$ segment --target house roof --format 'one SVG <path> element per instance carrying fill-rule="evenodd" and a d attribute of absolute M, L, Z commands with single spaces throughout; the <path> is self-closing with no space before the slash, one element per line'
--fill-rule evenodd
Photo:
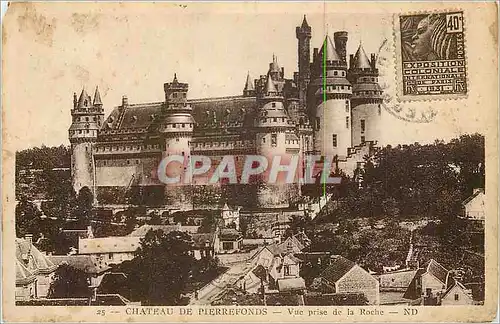
<path fill-rule="evenodd" d="M 340 58 L 329 35 L 327 35 L 324 40 L 323 45 L 319 53 L 319 57 L 323 58 L 323 54 L 326 49 L 326 61 L 340 61 Z"/>
<path fill-rule="evenodd" d="M 295 278 L 287 278 L 279 279 L 277 280 L 278 290 L 281 292 L 290 291 L 303 290 L 306 288 L 305 285 L 305 281 L 302 277 L 299 277 Z"/>
<path fill-rule="evenodd" d="M 470 295 L 469 292 L 471 290 L 469 290 L 461 283 L 455 280 L 453 280 L 454 283 L 448 287 L 448 288 L 443 295 L 443 299 L 447 297 L 447 296 L 451 291 L 454 287 L 457 287 L 463 291 L 465 295 Z M 472 296 L 471 297 L 472 299 Z"/>
<path fill-rule="evenodd" d="M 56 256 L 49 256 L 49 258 L 54 264 L 58 265 L 65 263 L 70 266 L 76 269 L 81 270 L 87 273 L 92 274 L 98 274 L 110 269 L 110 267 L 101 265 L 93 259 L 93 257 L 89 255 L 69 255 L 71 256 L 63 255 L 58 255 Z"/>
<path fill-rule="evenodd" d="M 406 270 L 396 271 L 385 273 L 379 275 L 380 289 L 385 289 L 383 288 L 392 289 L 397 288 L 401 289 L 405 289 L 409 286 L 416 274 L 418 270 L 410 269 L 404 269 Z"/>
<path fill-rule="evenodd" d="M 476 190 L 473 194 L 463 201 L 462 204 L 465 205 L 481 194 L 485 194 L 484 189 L 480 188 L 481 189 Z"/>
<path fill-rule="evenodd" d="M 445 268 L 443 266 L 433 259 L 431 259 L 428 263 L 427 268 L 426 266 L 426 271 L 431 274 L 444 284 L 446 284 L 447 274 L 448 276 L 448 270 Z"/>
<path fill-rule="evenodd" d="M 36 277 L 31 271 L 30 272 L 26 266 L 24 266 L 22 261 L 16 260 L 16 284 L 20 285 L 27 284 L 33 282 L 36 278 Z"/>
<path fill-rule="evenodd" d="M 167 234 L 174 231 L 178 231 L 190 233 L 197 233 L 199 226 L 191 226 L 169 225 L 143 225 L 138 228 L 128 235 L 130 237 L 143 237 L 151 230 L 161 230 L 166 234 Z"/>
<path fill-rule="evenodd" d="M 411 300 L 415 300 L 419 298 L 420 296 L 420 291 L 417 290 L 417 281 L 420 276 L 425 273 L 426 269 L 418 269 L 415 275 L 403 295 L 403 298 Z"/>
<path fill-rule="evenodd" d="M 141 237 L 123 236 L 125 237 L 108 237 L 88 239 L 79 239 L 79 254 L 91 254 L 114 253 L 121 253 L 134 252 L 140 247 L 140 243 Z"/>
<path fill-rule="evenodd" d="M 225 229 L 221 229 L 219 236 L 221 240 L 236 240 L 242 237 L 242 234 L 238 231 L 236 229 L 230 228 L 223 228 Z"/>
<path fill-rule="evenodd" d="M 323 278 L 332 283 L 336 283 L 340 279 L 355 266 L 355 263 L 339 255 L 331 256 L 331 263 L 319 276 Z"/>
<path fill-rule="evenodd" d="M 36 275 L 39 273 L 50 273 L 56 270 L 57 266 L 52 263 L 49 259 L 28 240 L 24 239 L 16 238 L 15 245 L 16 243 L 16 260 L 20 262 L 20 264 L 24 266 L 24 268 L 34 275 Z M 23 270 L 18 273 L 23 275 Z"/>

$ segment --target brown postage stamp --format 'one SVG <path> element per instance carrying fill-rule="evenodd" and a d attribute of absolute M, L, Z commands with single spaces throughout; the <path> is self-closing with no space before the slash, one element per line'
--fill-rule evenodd
<path fill-rule="evenodd" d="M 495 319 L 498 301 L 498 79 L 497 7 L 494 3 L 460 2 L 460 9 L 445 2 L 183 2 L 12 2 L 4 13 L 2 35 L 2 322 L 184 322 L 270 323 L 411 322 L 487 322 Z"/>
<path fill-rule="evenodd" d="M 401 99 L 423 99 L 456 98 L 466 96 L 468 91 L 467 76 L 467 58 L 465 44 L 465 24 L 463 11 L 456 11 L 438 12 L 434 11 L 429 13 L 407 14 L 399 15 L 396 21 L 396 43 L 398 77 L 400 81 L 400 90 L 399 94 Z"/>

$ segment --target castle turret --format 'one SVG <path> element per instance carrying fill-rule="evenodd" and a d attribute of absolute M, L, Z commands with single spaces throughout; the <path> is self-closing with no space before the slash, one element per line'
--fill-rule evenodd
<path fill-rule="evenodd" d="M 255 88 L 254 83 L 253 83 L 249 73 L 247 73 L 247 76 L 245 84 L 243 91 L 243 96 L 247 97 L 251 97 L 255 96 Z"/>
<path fill-rule="evenodd" d="M 94 145 L 97 140 L 97 134 L 103 122 L 104 114 L 103 106 L 98 88 L 96 87 L 93 103 L 91 97 L 83 88 L 78 99 L 75 92 L 73 95 L 73 109 L 71 110 L 72 122 L 69 131 L 69 138 L 71 145 L 71 162 L 72 182 L 74 190 L 78 193 L 81 188 L 87 187 L 93 191 L 95 196 L 95 167 L 93 159 L 93 153 Z"/>
<path fill-rule="evenodd" d="M 257 115 L 254 121 L 254 125 L 256 136 L 256 142 L 257 154 L 266 157 L 268 161 L 269 169 L 275 156 L 281 157 L 281 164 L 288 164 L 290 158 L 287 152 L 287 135 L 294 130 L 294 125 L 290 122 L 283 103 L 283 94 L 279 92 L 270 74 L 268 74 L 264 88 L 258 100 L 258 106 Z M 262 183 L 258 189 L 257 194 L 257 204 L 261 207 L 283 207 L 288 206 L 289 190 L 293 189 L 293 185 L 286 185 L 278 180 L 276 184 Z M 269 172 L 261 177 L 268 181 Z"/>
<path fill-rule="evenodd" d="M 165 191 L 167 203 L 178 208 L 186 209 L 192 207 L 190 191 L 190 186 L 184 184 L 185 167 L 190 155 L 190 146 L 193 133 L 194 124 L 194 120 L 191 114 L 192 110 L 191 106 L 187 102 L 188 83 L 179 83 L 175 74 L 172 82 L 164 84 L 165 100 L 163 108 L 163 116 L 160 131 L 163 137 L 165 145 L 163 153 L 163 158 L 173 155 L 184 156 L 184 163 L 169 164 L 168 171 L 170 178 L 180 174 L 180 182 L 172 186 L 167 184 Z"/>
<path fill-rule="evenodd" d="M 351 99 L 352 109 L 352 143 L 354 146 L 359 145 L 367 141 L 377 141 L 380 137 L 380 124 L 382 111 L 381 107 L 382 101 L 382 90 L 378 83 L 378 79 L 379 73 L 376 67 L 376 59 L 374 54 L 371 55 L 371 61 L 368 57 L 361 43 L 355 55 L 351 55 L 350 62 L 349 76 L 353 86 L 353 94 Z"/>
<path fill-rule="evenodd" d="M 314 65 L 316 67 L 314 80 L 310 83 L 310 104 L 315 108 L 312 112 L 312 121 L 314 132 L 314 149 L 317 154 L 332 156 L 345 157 L 351 144 L 350 109 L 350 99 L 352 91 L 350 82 L 347 79 L 347 64 L 343 62 L 341 57 L 334 46 L 331 38 L 327 35 L 324 41 L 321 49 L 316 58 Z M 342 38 L 346 39 L 347 35 L 343 34 Z"/>
<path fill-rule="evenodd" d="M 307 87 L 309 83 L 311 75 L 310 66 L 310 41 L 312 33 L 312 28 L 308 25 L 305 14 L 303 20 L 301 27 L 296 27 L 296 37 L 298 41 L 298 80 L 297 80 L 299 91 L 299 103 L 301 109 L 305 109 L 307 101 L 306 97 L 307 95 Z"/>

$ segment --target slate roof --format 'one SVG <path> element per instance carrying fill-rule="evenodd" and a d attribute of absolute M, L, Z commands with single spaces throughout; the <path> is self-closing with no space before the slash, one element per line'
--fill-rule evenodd
<path fill-rule="evenodd" d="M 368 57 L 362 45 L 363 44 L 360 44 L 356 53 L 354 57 L 354 67 L 357 68 L 364 69 L 368 69 L 371 67 L 370 64 Z"/>
<path fill-rule="evenodd" d="M 65 263 L 72 267 L 76 269 L 81 270 L 89 274 L 99 274 L 111 268 L 108 266 L 102 266 L 97 262 L 89 255 L 73 255 L 69 256 L 63 255 L 58 255 L 56 256 L 49 256 L 49 258 L 54 264 L 58 266 L 61 264 Z"/>
<path fill-rule="evenodd" d="M 326 48 L 326 61 L 340 61 L 340 58 L 329 35 L 327 35 L 324 40 L 323 44 L 319 53 L 319 57 L 323 58 L 323 54 L 325 50 L 325 46 Z"/>
<path fill-rule="evenodd" d="M 431 259 L 428 264 L 426 268 L 426 271 L 431 274 L 439 280 L 444 284 L 446 284 L 447 274 L 448 276 L 448 270 L 445 268 L 443 266 L 433 259 Z"/>
<path fill-rule="evenodd" d="M 221 124 L 225 125 L 243 123 L 246 125 L 251 125 L 252 121 L 251 117 L 255 111 L 257 104 L 255 97 L 232 96 L 227 97 L 192 99 L 188 100 L 188 104 L 192 106 L 192 115 L 197 125 L 194 129 L 206 127 L 217 127 Z M 164 102 L 151 102 L 153 103 L 133 104 L 129 104 L 126 108 L 115 107 L 106 120 L 103 125 L 103 129 L 128 130 L 137 130 L 146 129 L 161 117 L 161 109 Z M 120 115 L 123 108 L 123 116 Z"/>
<path fill-rule="evenodd" d="M 331 283 L 336 283 L 340 279 L 355 266 L 355 263 L 339 255 L 335 255 L 331 257 L 331 263 L 319 276 L 325 279 Z"/>

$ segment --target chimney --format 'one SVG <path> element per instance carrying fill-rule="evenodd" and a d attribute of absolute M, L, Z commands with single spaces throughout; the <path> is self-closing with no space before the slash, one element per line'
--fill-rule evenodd
<path fill-rule="evenodd" d="M 354 54 L 350 54 L 349 67 L 351 69 L 353 68 L 354 60 Z"/>
<path fill-rule="evenodd" d="M 122 95 L 122 107 L 127 107 L 128 105 L 128 98 L 125 94 L 123 97 Z"/>
<path fill-rule="evenodd" d="M 33 243 L 32 238 L 33 240 L 33 235 L 31 234 L 25 234 L 25 239 L 29 244 L 31 250 L 31 246 Z"/>
<path fill-rule="evenodd" d="M 371 53 L 371 58 L 370 65 L 373 70 L 375 70 L 376 66 L 376 58 L 375 53 Z"/>
<path fill-rule="evenodd" d="M 319 49 L 318 48 L 314 48 L 313 51 L 313 62 L 315 62 L 317 60 L 318 52 Z"/>
<path fill-rule="evenodd" d="M 77 95 L 75 91 L 73 94 L 73 108 L 76 109 L 77 105 Z"/>
<path fill-rule="evenodd" d="M 284 78 L 284 67 L 281 67 L 281 78 Z"/>

